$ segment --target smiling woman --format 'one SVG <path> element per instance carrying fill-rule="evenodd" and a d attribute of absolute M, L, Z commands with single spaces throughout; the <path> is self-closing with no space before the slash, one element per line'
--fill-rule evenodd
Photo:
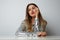
<path fill-rule="evenodd" d="M 33 3 L 31 3 L 27 5 L 26 12 L 26 16 L 22 23 L 21 24 L 20 28 L 18 30 L 17 29 L 16 36 L 19 36 L 19 33 L 23 32 L 24 33 L 28 33 L 33 34 L 31 33 L 36 33 L 37 36 L 41 37 L 42 36 L 46 36 L 47 34 L 45 29 L 47 24 L 47 21 L 43 19 L 43 18 L 39 9 L 37 5 Z"/>

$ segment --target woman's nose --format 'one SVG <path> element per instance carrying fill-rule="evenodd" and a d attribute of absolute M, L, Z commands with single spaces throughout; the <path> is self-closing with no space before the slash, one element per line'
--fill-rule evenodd
<path fill-rule="evenodd" d="M 33 9 L 30 10 L 33 11 Z"/>

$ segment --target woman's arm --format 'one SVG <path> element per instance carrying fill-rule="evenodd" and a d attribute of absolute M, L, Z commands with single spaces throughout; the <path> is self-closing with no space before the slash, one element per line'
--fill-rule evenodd
<path fill-rule="evenodd" d="M 39 31 L 37 35 L 40 36 L 46 36 L 47 35 L 46 28 L 47 22 L 45 20 L 41 26 L 40 28 L 39 26 Z"/>
<path fill-rule="evenodd" d="M 24 21 L 23 21 L 18 29 L 15 34 L 17 36 L 21 35 L 19 34 L 26 31 L 26 29 Z"/>

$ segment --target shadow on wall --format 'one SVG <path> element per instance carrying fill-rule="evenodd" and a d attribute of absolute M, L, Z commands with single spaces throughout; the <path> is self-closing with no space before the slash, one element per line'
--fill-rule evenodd
<path fill-rule="evenodd" d="M 47 25 L 46 29 L 47 33 L 47 36 L 54 36 L 55 34 L 53 30 L 54 29 L 49 28 L 52 26 L 48 25 Z"/>

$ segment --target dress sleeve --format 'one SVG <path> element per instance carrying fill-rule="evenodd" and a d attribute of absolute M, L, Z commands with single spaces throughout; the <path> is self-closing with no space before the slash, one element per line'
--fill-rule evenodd
<path fill-rule="evenodd" d="M 17 36 L 20 34 L 18 33 L 25 32 L 26 32 L 26 29 L 24 21 L 23 21 L 18 29 L 15 34 Z"/>
<path fill-rule="evenodd" d="M 47 30 L 45 30 L 46 27 L 41 26 L 37 27 L 39 28 L 39 32 L 43 32 Z"/>
<path fill-rule="evenodd" d="M 47 22 L 45 21 L 42 23 L 41 24 L 39 27 L 39 31 L 43 31 L 42 32 L 46 31 L 46 28 Z"/>

